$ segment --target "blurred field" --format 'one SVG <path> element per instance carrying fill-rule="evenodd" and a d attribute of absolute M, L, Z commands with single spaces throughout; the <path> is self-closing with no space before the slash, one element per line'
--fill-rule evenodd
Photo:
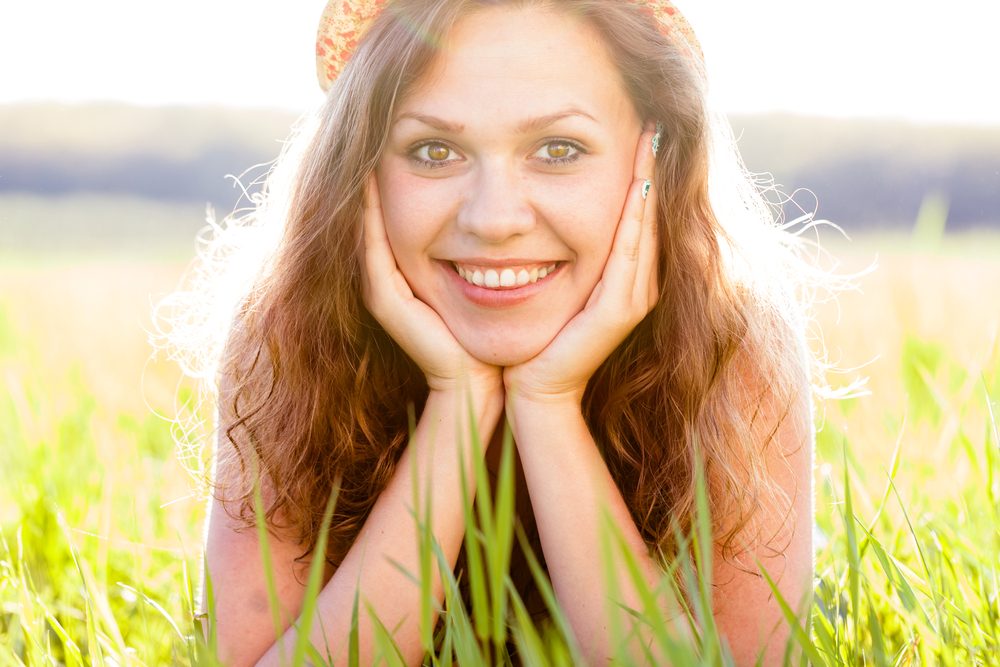
<path fill-rule="evenodd" d="M 75 264 L 83 258 L 108 257 L 113 261 L 134 256 L 143 262 L 171 260 L 181 263 L 194 253 L 194 235 L 205 223 L 206 207 L 202 204 L 164 202 L 135 196 L 107 195 L 88 193 L 79 193 L 53 197 L 30 194 L 0 194 L 0 229 L 4 235 L 0 246 L 0 262 L 4 265 L 50 263 Z"/>
<path fill-rule="evenodd" d="M 167 417 L 174 415 L 179 372 L 163 361 L 150 360 L 146 339 L 151 303 L 177 286 L 184 261 L 163 258 L 155 247 L 90 257 L 0 253 L 0 528 L 0 664 L 186 663 L 192 660 L 191 586 L 197 577 L 203 509 L 194 483 L 178 462 Z M 1000 236 L 983 233 L 918 244 L 906 235 L 863 238 L 850 245 L 830 242 L 845 271 L 858 271 L 878 258 L 879 269 L 859 282 L 864 293 L 849 293 L 820 311 L 829 356 L 841 366 L 865 366 L 830 381 L 846 383 L 866 375 L 871 396 L 826 404 L 823 430 L 818 438 L 817 519 L 821 536 L 818 575 L 847 597 L 851 550 L 842 518 L 845 444 L 855 485 L 854 512 L 881 535 L 882 543 L 907 570 L 913 588 L 945 617 L 956 614 L 985 653 L 967 664 L 996 664 L 997 591 L 995 554 L 1000 547 L 995 501 L 1000 495 L 999 441 L 990 431 L 989 396 L 1000 414 Z M 922 638 L 929 661 L 907 644 L 923 622 L 869 555 L 865 568 L 866 604 L 884 623 L 877 642 L 868 626 L 847 620 L 837 641 L 856 641 L 859 656 L 884 652 L 904 664 L 933 664 L 935 642 Z M 946 582 L 922 571 L 897 503 L 889 503 L 879 523 L 874 522 L 897 442 L 901 459 L 894 483 L 921 539 L 945 541 L 940 553 L 954 553 L 955 594 L 971 596 L 958 611 L 947 612 Z M 939 616 L 936 627 L 941 642 L 958 637 Z M 978 634 L 992 613 L 993 639 Z"/>
<path fill-rule="evenodd" d="M 830 244 L 832 251 L 843 260 L 846 271 L 860 270 L 873 260 L 878 265 L 873 273 L 858 280 L 859 291 L 843 293 L 837 304 L 828 304 L 819 310 L 819 320 L 831 361 L 844 368 L 859 367 L 856 374 L 868 378 L 869 398 L 828 404 L 830 421 L 855 437 L 865 437 L 867 451 L 882 454 L 894 443 L 902 420 L 908 420 L 907 454 L 932 455 L 941 451 L 941 440 L 954 433 L 940 431 L 940 425 L 956 428 L 955 420 L 964 417 L 959 408 L 984 396 L 980 375 L 995 376 L 1000 362 L 1000 233 L 976 233 L 945 238 L 932 246 L 922 245 L 903 235 L 863 237 L 848 245 L 843 242 Z M 934 389 L 923 387 L 913 375 L 921 375 Z M 928 391 L 934 394 L 931 405 L 921 403 Z M 831 375 L 830 382 L 837 383 L 837 375 Z"/>

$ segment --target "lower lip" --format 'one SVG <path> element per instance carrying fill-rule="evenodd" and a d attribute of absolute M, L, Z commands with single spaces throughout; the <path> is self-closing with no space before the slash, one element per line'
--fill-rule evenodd
<path fill-rule="evenodd" d="M 506 289 L 490 289 L 474 285 L 468 282 L 461 277 L 450 262 L 440 262 L 442 269 L 449 275 L 450 279 L 466 298 L 477 305 L 489 308 L 502 308 L 514 306 L 523 303 L 537 294 L 547 286 L 561 271 L 563 263 L 557 264 L 556 269 L 545 277 L 534 283 L 530 283 L 524 286 Z"/>

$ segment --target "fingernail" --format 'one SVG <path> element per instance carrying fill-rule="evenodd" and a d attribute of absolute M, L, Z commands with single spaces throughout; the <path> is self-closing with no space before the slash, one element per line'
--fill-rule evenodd
<path fill-rule="evenodd" d="M 660 144 L 663 131 L 663 126 L 661 122 L 657 122 L 656 127 L 656 132 L 652 140 L 652 149 L 654 157 L 658 154 L 660 148 Z"/>
<path fill-rule="evenodd" d="M 651 189 L 652 185 L 650 179 L 645 179 L 642 189 L 642 196 L 643 200 L 646 200 Z"/>

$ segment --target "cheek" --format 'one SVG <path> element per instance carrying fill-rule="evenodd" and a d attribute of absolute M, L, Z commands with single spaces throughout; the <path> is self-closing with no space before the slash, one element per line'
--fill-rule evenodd
<path fill-rule="evenodd" d="M 389 169 L 379 169 L 378 180 L 383 220 L 390 245 L 400 267 L 405 272 L 417 265 L 420 256 L 439 233 L 445 219 L 442 203 L 448 201 L 447 197 L 432 180 L 416 178 L 410 175 Z"/>
<path fill-rule="evenodd" d="M 621 172 L 619 160 L 609 160 L 599 169 L 593 169 L 575 176 L 546 181 L 534 190 L 533 197 L 547 220 L 551 221 L 555 232 L 566 246 L 577 255 L 576 260 L 584 267 L 603 266 L 609 254 L 623 209 L 627 193 L 632 179 L 629 171 Z"/>

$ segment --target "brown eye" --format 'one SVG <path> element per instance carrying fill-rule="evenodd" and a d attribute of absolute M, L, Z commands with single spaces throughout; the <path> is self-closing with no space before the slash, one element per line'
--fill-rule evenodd
<path fill-rule="evenodd" d="M 448 147 L 441 144 L 431 144 L 427 146 L 427 154 L 429 159 L 433 161 L 443 161 L 447 160 L 451 152 L 451 151 Z"/>
<path fill-rule="evenodd" d="M 547 154 L 549 158 L 556 159 L 564 159 L 570 156 L 574 147 L 568 143 L 554 142 L 547 145 Z"/>
<path fill-rule="evenodd" d="M 415 164 L 424 168 L 439 168 L 451 166 L 462 161 L 461 155 L 446 144 L 439 142 L 428 142 L 414 148 L 409 155 L 409 159 Z"/>
<path fill-rule="evenodd" d="M 568 165 L 575 162 L 588 152 L 583 147 L 575 142 L 569 140 L 553 139 L 539 148 L 533 157 L 545 164 L 552 166 L 559 166 Z"/>

